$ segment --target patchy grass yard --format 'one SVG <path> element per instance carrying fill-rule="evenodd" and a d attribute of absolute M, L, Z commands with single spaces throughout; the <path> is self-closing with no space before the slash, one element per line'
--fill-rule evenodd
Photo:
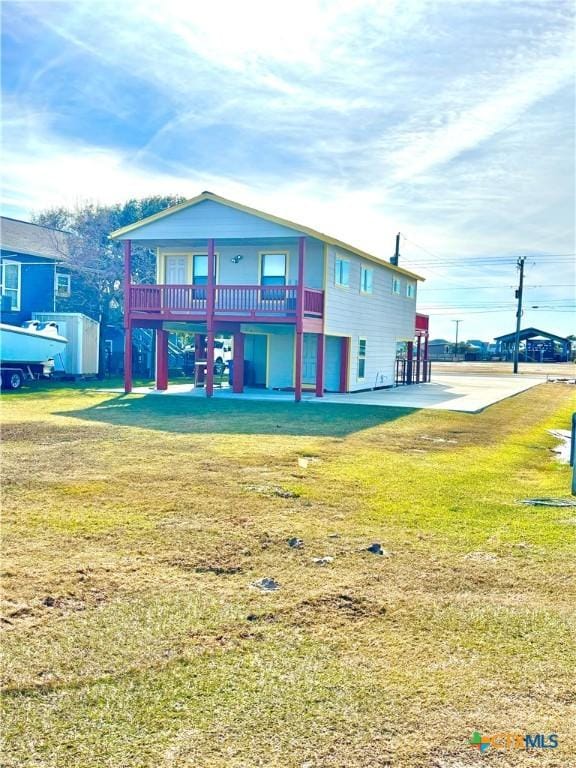
<path fill-rule="evenodd" d="M 526 507 L 517 501 L 528 496 L 569 496 L 569 470 L 551 458 L 549 428 L 566 428 L 574 405 L 573 387 L 557 384 L 538 387 L 476 415 L 357 406 L 203 401 L 195 399 L 123 396 L 78 387 L 37 389 L 6 395 L 3 408 L 4 484 L 4 765 L 50 768 L 257 768 L 322 768 L 506 766 L 575 766 L 574 607 L 576 509 Z M 475 729 L 484 734 L 512 730 L 559 734 L 557 750 L 479 753 L 466 743 Z M 267 595 L 249 586 L 262 576 L 276 579 L 282 588 Z M 362 550 L 376 540 L 392 555 L 381 557 Z M 304 548 L 291 549 L 286 542 L 293 535 L 304 540 Z M 323 567 L 311 562 L 322 555 L 335 558 Z"/>

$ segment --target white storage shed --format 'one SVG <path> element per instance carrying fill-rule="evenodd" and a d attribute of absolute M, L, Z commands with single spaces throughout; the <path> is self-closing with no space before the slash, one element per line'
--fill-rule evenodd
<path fill-rule="evenodd" d="M 56 322 L 60 334 L 69 340 L 65 351 L 55 359 L 55 372 L 64 372 L 71 375 L 93 375 L 98 373 L 99 351 L 99 323 L 85 315 L 80 313 L 33 313 L 32 318 L 41 322 Z"/>

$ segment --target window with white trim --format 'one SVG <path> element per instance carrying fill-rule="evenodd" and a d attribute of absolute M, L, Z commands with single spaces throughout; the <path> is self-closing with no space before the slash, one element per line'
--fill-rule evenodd
<path fill-rule="evenodd" d="M 1 289 L 2 296 L 10 297 L 10 309 L 17 312 L 20 308 L 21 290 L 21 263 L 6 260 L 2 262 L 1 277 L 2 280 Z"/>
<path fill-rule="evenodd" d="M 346 259 L 340 257 L 336 257 L 335 262 L 335 285 L 342 287 L 349 287 L 350 271 L 350 262 Z"/>
<path fill-rule="evenodd" d="M 65 298 L 70 297 L 71 293 L 71 276 L 68 274 L 56 272 L 55 275 L 55 293 L 56 297 L 61 298 Z"/>
<path fill-rule="evenodd" d="M 409 298 L 415 298 L 416 292 L 416 285 L 413 283 L 408 282 L 406 286 L 406 296 Z"/>
<path fill-rule="evenodd" d="M 365 378 L 366 360 L 366 347 L 367 343 L 365 338 L 359 338 L 358 347 L 358 365 L 357 378 L 360 380 Z"/>
<path fill-rule="evenodd" d="M 399 278 L 394 277 L 392 280 L 392 292 L 397 295 L 401 295 L 401 282 Z"/>
<path fill-rule="evenodd" d="M 206 285 L 208 281 L 208 254 L 194 254 L 192 258 L 192 283 L 195 285 Z"/>
<path fill-rule="evenodd" d="M 286 252 L 270 252 L 261 254 L 260 284 L 264 286 L 283 286 L 287 285 L 288 258 Z M 261 298 L 268 301 L 277 300 L 275 301 L 286 299 L 286 292 L 280 288 L 267 290 L 261 292 Z"/>
<path fill-rule="evenodd" d="M 282 251 L 277 253 L 265 253 L 261 254 L 261 285 L 286 285 L 287 281 L 287 254 Z"/>
<path fill-rule="evenodd" d="M 373 269 L 362 266 L 361 269 L 361 273 L 360 290 L 362 293 L 371 294 L 373 291 Z"/>

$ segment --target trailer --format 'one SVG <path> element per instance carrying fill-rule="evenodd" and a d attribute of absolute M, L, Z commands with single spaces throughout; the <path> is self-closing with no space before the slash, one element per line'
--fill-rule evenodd
<path fill-rule="evenodd" d="M 54 369 L 54 360 L 47 360 L 42 363 L 32 362 L 16 362 L 12 361 L 8 363 L 0 362 L 0 377 L 2 389 L 8 389 L 15 390 L 20 388 L 25 381 L 33 381 L 45 378 L 50 378 Z"/>
<path fill-rule="evenodd" d="M 13 326 L 6 324 L 0 324 L 0 379 L 3 389 L 19 389 L 25 381 L 31 381 L 45 377 L 49 377 L 54 369 L 54 358 L 64 350 L 68 340 L 59 334 L 57 325 L 53 322 L 43 323 L 36 321 L 28 321 L 22 326 Z"/>

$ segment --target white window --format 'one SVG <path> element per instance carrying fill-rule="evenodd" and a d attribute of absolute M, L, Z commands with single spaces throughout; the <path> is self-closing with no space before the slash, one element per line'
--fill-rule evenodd
<path fill-rule="evenodd" d="M 395 294 L 400 295 L 401 293 L 401 283 L 399 278 L 394 277 L 392 280 L 392 292 Z"/>
<path fill-rule="evenodd" d="M 357 377 L 359 380 L 365 378 L 366 358 L 366 338 L 359 338 L 358 353 L 358 370 Z"/>
<path fill-rule="evenodd" d="M 409 298 L 415 298 L 416 291 L 416 287 L 414 283 L 412 283 L 408 282 L 406 286 L 406 296 Z"/>
<path fill-rule="evenodd" d="M 206 285 L 208 281 L 208 254 L 194 254 L 192 258 L 192 283 L 195 285 Z"/>
<path fill-rule="evenodd" d="M 361 269 L 361 278 L 360 289 L 362 293 L 373 293 L 373 269 L 362 266 Z"/>
<path fill-rule="evenodd" d="M 349 287 L 350 267 L 350 262 L 347 260 L 336 256 L 335 265 L 335 285 L 342 287 Z"/>
<path fill-rule="evenodd" d="M 56 272 L 55 277 L 55 294 L 57 297 L 64 298 L 70 297 L 71 293 L 71 276 L 68 274 L 60 273 Z"/>
<path fill-rule="evenodd" d="M 6 260 L 2 264 L 2 268 L 1 273 L 2 283 L 1 287 L 2 295 L 10 298 L 10 309 L 17 312 L 20 308 L 21 286 L 21 267 L 20 263 Z"/>
<path fill-rule="evenodd" d="M 261 285 L 286 285 L 287 281 L 287 253 L 265 253 L 261 255 Z"/>

